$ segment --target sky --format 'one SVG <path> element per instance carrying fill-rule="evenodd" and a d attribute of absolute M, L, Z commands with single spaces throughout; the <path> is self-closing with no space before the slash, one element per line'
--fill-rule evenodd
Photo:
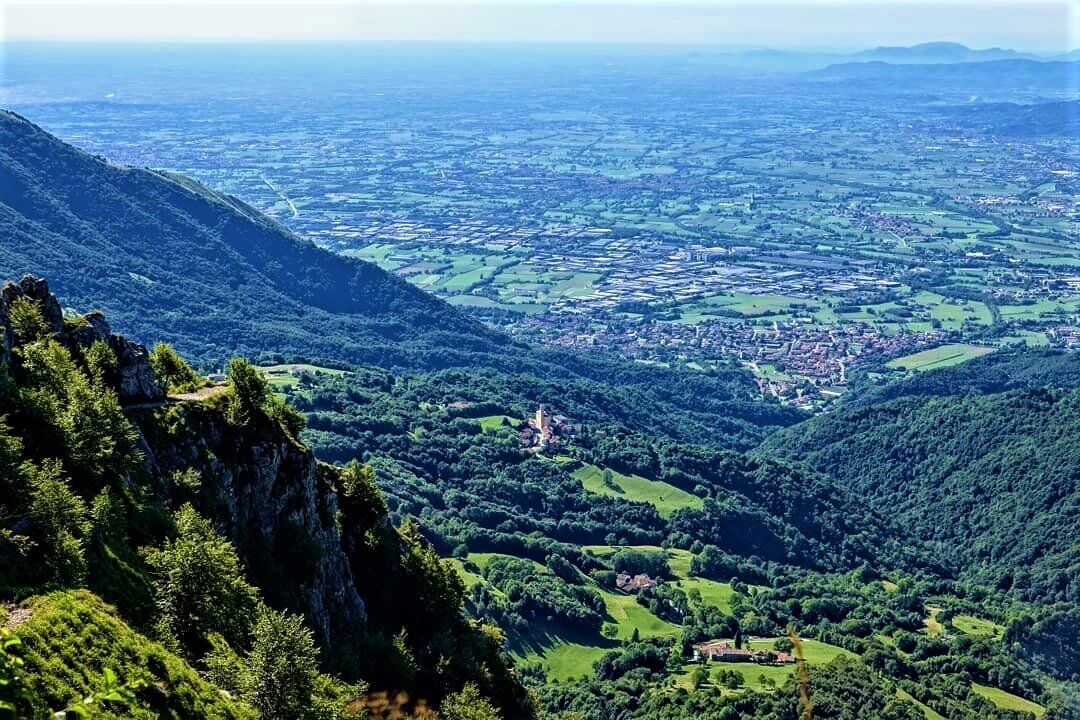
<path fill-rule="evenodd" d="M 1041 52 L 1058 52 L 1080 47 L 1080 0 L 500 0 L 336 0 L 320 3 L 244 0 L 147 0 L 122 2 L 94 0 L 0 0 L 0 38 L 7 40 L 84 41 L 291 41 L 310 40 L 485 42 L 596 42 L 698 44 L 732 47 L 848 49 L 947 40 L 979 48 L 998 46 Z"/>

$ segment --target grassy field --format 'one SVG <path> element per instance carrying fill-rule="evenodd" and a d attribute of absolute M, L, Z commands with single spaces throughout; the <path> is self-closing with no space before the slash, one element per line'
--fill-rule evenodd
<path fill-rule="evenodd" d="M 941 609 L 937 607 L 927 607 L 929 614 L 923 622 L 928 634 L 933 637 L 943 632 L 945 627 L 937 620 L 937 616 Z"/>
<path fill-rule="evenodd" d="M 597 556 L 602 557 L 612 554 L 621 549 L 628 549 L 646 552 L 665 552 L 668 556 L 668 565 L 671 572 L 676 578 L 686 578 L 690 576 L 690 570 L 693 554 L 689 551 L 675 548 L 665 549 L 656 545 L 615 546 L 609 545 L 582 545 L 582 550 Z"/>
<path fill-rule="evenodd" d="M 794 674 L 796 668 L 794 664 L 774 666 L 751 663 L 721 662 L 710 662 L 708 666 L 711 678 L 715 675 L 719 669 L 730 669 L 742 675 L 745 688 L 758 691 L 771 689 L 767 683 L 761 683 L 762 676 L 779 686 Z M 852 653 L 842 648 L 815 640 L 803 639 L 804 658 L 809 665 L 824 664 L 839 656 L 857 657 Z M 691 674 L 696 665 L 688 662 L 676 676 L 676 684 L 685 688 L 690 688 Z M 745 647 L 762 650 L 772 649 L 777 638 L 755 638 L 747 641 Z"/>
<path fill-rule="evenodd" d="M 605 602 L 606 608 L 609 615 L 618 628 L 617 639 L 630 639 L 635 629 L 639 632 L 641 638 L 672 636 L 678 634 L 678 627 L 653 615 L 645 608 L 637 603 L 635 596 L 601 590 L 600 592 Z"/>
<path fill-rule="evenodd" d="M 976 693 L 988 699 L 999 708 L 1034 713 L 1038 719 L 1044 716 L 1046 710 L 1041 705 L 993 687 L 973 683 L 972 690 Z"/>
<path fill-rule="evenodd" d="M 564 681 L 574 678 L 587 677 L 591 676 L 593 665 L 611 648 L 586 645 L 578 643 L 561 642 L 547 648 L 543 653 L 527 656 L 529 660 L 538 661 L 550 680 Z"/>
<path fill-rule="evenodd" d="M 897 695 L 901 698 L 912 702 L 918 706 L 925 716 L 926 720 L 946 720 L 946 718 L 927 706 L 920 702 L 908 693 L 900 689 L 897 689 Z"/>
<path fill-rule="evenodd" d="M 306 373 L 314 375 L 321 374 L 336 376 L 347 375 L 348 371 L 300 363 L 294 364 L 283 364 L 258 367 L 266 375 L 267 379 L 273 387 L 279 389 L 296 385 L 299 381 L 299 376 Z"/>
<path fill-rule="evenodd" d="M 1004 627 L 990 621 L 967 615 L 958 615 L 953 618 L 952 623 L 956 629 L 966 634 L 974 636 L 1000 639 L 1004 633 Z"/>
<path fill-rule="evenodd" d="M 484 432 L 494 432 L 504 427 L 504 420 L 508 422 L 510 429 L 521 421 L 506 415 L 494 415 L 476 418 L 476 421 L 480 424 L 481 428 Z"/>
<path fill-rule="evenodd" d="M 717 582 L 702 578 L 686 578 L 678 580 L 677 585 L 685 592 L 696 589 L 701 593 L 703 605 L 715 606 L 726 613 L 732 613 L 732 602 L 737 594 L 730 584 Z"/>
<path fill-rule="evenodd" d="M 955 365 L 970 359 L 993 352 L 993 348 L 982 346 L 970 345 L 962 344 L 949 344 L 916 353 L 889 361 L 886 366 L 911 370 L 927 370 Z"/>
<path fill-rule="evenodd" d="M 704 502 L 699 498 L 667 483 L 648 479 L 637 475 L 626 475 L 610 470 L 610 485 L 604 481 L 605 470 L 590 464 L 586 464 L 573 473 L 587 490 L 597 494 L 633 501 L 652 504 L 662 517 L 668 517 L 678 509 L 687 508 L 701 508 Z"/>

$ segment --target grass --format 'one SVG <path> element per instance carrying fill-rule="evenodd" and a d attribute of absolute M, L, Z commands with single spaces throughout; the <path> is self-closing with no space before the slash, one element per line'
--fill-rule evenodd
<path fill-rule="evenodd" d="M 635 596 L 600 590 L 606 606 L 607 612 L 611 619 L 618 627 L 617 639 L 623 640 L 631 637 L 635 629 L 639 632 L 641 638 L 672 636 L 678 633 L 678 627 L 653 615 L 645 608 L 637 603 Z"/>
<path fill-rule="evenodd" d="M 593 665 L 611 648 L 567 642 L 554 644 L 542 653 L 529 656 L 529 659 L 539 662 L 550 680 L 564 681 L 575 678 L 592 676 Z"/>
<path fill-rule="evenodd" d="M 117 617 L 114 610 L 89 591 L 60 592 L 34 598 L 27 603 L 33 614 L 14 632 L 21 640 L 25 674 L 30 680 L 30 689 L 38 698 L 35 717 L 51 717 L 50 709 L 62 708 L 103 686 L 105 668 L 115 672 L 120 684 L 141 680 L 157 688 L 152 694 L 139 693 L 138 707 L 121 715 L 142 720 L 164 716 L 179 720 L 201 718 L 255 718 L 253 710 L 227 697 L 180 657 L 135 631 Z M 110 713 L 93 713 L 93 717 L 121 717 Z"/>
<path fill-rule="evenodd" d="M 277 389 L 294 386 L 299 382 L 298 374 L 307 373 L 314 375 L 323 374 L 337 376 L 348 374 L 347 371 L 300 363 L 293 364 L 282 364 L 258 367 L 266 376 L 270 384 Z"/>
<path fill-rule="evenodd" d="M 512 428 L 518 421 L 509 416 L 503 415 L 484 416 L 476 419 L 483 432 L 496 432 L 504 427 L 504 420 L 510 423 L 509 427 Z"/>
<path fill-rule="evenodd" d="M 935 637 L 944 631 L 943 625 L 937 620 L 937 616 L 941 609 L 938 607 L 927 607 L 929 614 L 924 620 L 923 623 L 928 633 L 931 637 Z"/>
<path fill-rule="evenodd" d="M 946 720 L 946 718 L 927 706 L 920 702 L 908 693 L 898 688 L 897 691 L 897 696 L 902 699 L 907 700 L 917 705 L 922 712 L 927 720 Z"/>
<path fill-rule="evenodd" d="M 999 639 L 1004 635 L 1004 627 L 987 620 L 968 615 L 956 615 L 952 620 L 952 625 L 958 630 L 964 633 L 972 636 Z"/>
<path fill-rule="evenodd" d="M 574 476 L 581 481 L 585 489 L 596 494 L 638 502 L 648 503 L 654 506 L 662 517 L 668 518 L 677 510 L 685 508 L 703 508 L 703 501 L 697 497 L 665 482 L 652 480 L 636 475 L 627 475 L 610 470 L 610 485 L 604 481 L 605 470 L 590 464 L 585 464 L 574 472 Z"/>
<path fill-rule="evenodd" d="M 702 578 L 686 578 L 678 581 L 677 585 L 685 592 L 695 589 L 701 593 L 702 601 L 704 605 L 716 607 L 729 615 L 732 611 L 732 604 L 734 599 L 738 594 L 730 584 L 717 582 Z"/>
<path fill-rule="evenodd" d="M 999 709 L 1003 709 L 1033 713 L 1037 718 L 1041 718 L 1045 713 L 1045 708 L 1038 704 L 1007 692 L 993 687 L 973 683 L 971 690 L 994 703 Z"/>
<path fill-rule="evenodd" d="M 907 370 L 917 370 L 921 371 L 951 366 L 993 352 L 994 348 L 959 343 L 957 344 L 948 344 L 895 359 L 887 363 L 888 367 L 901 368 Z"/>
<path fill-rule="evenodd" d="M 467 559 L 476 564 L 479 568 L 484 569 L 491 560 L 498 557 L 505 557 L 532 563 L 538 572 L 546 573 L 550 573 L 549 569 L 543 565 L 533 560 L 513 555 L 492 552 L 490 553 L 468 553 Z"/>
<path fill-rule="evenodd" d="M 778 686 L 782 685 L 795 673 L 796 665 L 792 664 L 775 666 L 736 662 L 709 662 L 708 667 L 712 677 L 720 669 L 728 669 L 739 673 L 744 679 L 744 688 L 756 691 L 772 689 L 766 684 L 761 683 L 762 676 L 771 680 Z M 852 653 L 842 648 L 815 640 L 803 639 L 804 660 L 810 665 L 826 664 L 838 656 L 857 657 Z M 690 685 L 690 674 L 697 665 L 688 662 L 676 676 L 676 685 L 689 689 Z M 772 649 L 777 638 L 756 638 L 747 641 L 746 647 L 759 650 Z"/>
<path fill-rule="evenodd" d="M 612 554 L 619 550 L 626 549 L 654 553 L 666 553 L 669 559 L 668 564 L 670 570 L 676 578 L 686 578 L 690 576 L 690 568 L 693 556 L 690 551 L 674 548 L 666 549 L 656 545 L 615 546 L 609 545 L 582 545 L 582 550 L 597 556 L 602 557 Z"/>
<path fill-rule="evenodd" d="M 467 588 L 471 588 L 474 585 L 485 582 L 483 577 L 466 569 L 464 563 L 460 560 L 452 557 L 449 561 L 461 578 Z"/>

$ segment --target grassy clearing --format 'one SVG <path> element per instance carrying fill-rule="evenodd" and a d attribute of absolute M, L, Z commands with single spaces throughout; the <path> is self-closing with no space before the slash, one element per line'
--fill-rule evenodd
<path fill-rule="evenodd" d="M 795 672 L 796 668 L 794 664 L 775 666 L 736 662 L 710 662 L 708 666 L 711 678 L 715 675 L 719 669 L 727 669 L 737 672 L 743 677 L 745 689 L 759 691 L 772 689 L 767 680 L 771 680 L 777 686 L 783 685 Z M 826 664 L 838 656 L 857 657 L 852 653 L 842 648 L 815 640 L 803 639 L 803 649 L 806 662 L 810 665 Z M 777 638 L 755 638 L 747 641 L 746 647 L 759 650 L 772 649 Z M 690 674 L 697 665 L 689 663 L 684 666 L 682 671 L 675 676 L 677 685 L 689 689 L 690 685 Z M 762 677 L 766 678 L 766 683 L 762 682 Z"/>
<path fill-rule="evenodd" d="M 590 464 L 586 464 L 573 473 L 575 477 L 581 481 L 585 489 L 596 494 L 619 498 L 635 502 L 645 502 L 653 505 L 662 517 L 668 517 L 678 509 L 703 507 L 703 501 L 697 497 L 665 482 L 652 480 L 636 475 L 627 475 L 611 470 L 605 483 L 605 469 Z"/>
<path fill-rule="evenodd" d="M 1045 708 L 1034 702 L 993 687 L 973 683 L 971 690 L 994 703 L 998 708 L 1017 711 L 1033 713 L 1040 719 L 1045 713 Z"/>
<path fill-rule="evenodd" d="M 542 564 L 530 559 L 512 555 L 500 553 L 468 553 L 467 559 L 483 570 L 491 560 L 498 557 L 506 557 L 531 563 L 538 572 L 546 573 L 550 573 L 550 570 Z"/>
<path fill-rule="evenodd" d="M 924 620 L 923 623 L 928 633 L 931 637 L 935 637 L 944 631 L 943 625 L 937 620 L 937 616 L 941 609 L 938 607 L 927 607 L 929 614 Z"/>
<path fill-rule="evenodd" d="M 621 549 L 635 550 L 645 552 L 667 553 L 668 557 L 668 566 L 675 578 L 689 578 L 693 554 L 689 551 L 675 548 L 667 549 L 654 545 L 615 546 L 609 545 L 587 545 L 582 547 L 583 550 L 599 557 L 610 555 Z"/>
<path fill-rule="evenodd" d="M 994 348 L 959 343 L 961 344 L 948 344 L 895 359 L 887 363 L 888 367 L 901 368 L 907 370 L 917 370 L 921 371 L 950 366 L 993 352 Z"/>
<path fill-rule="evenodd" d="M 506 415 L 495 415 L 476 418 L 483 432 L 495 432 L 505 427 L 510 429 L 520 421 Z M 504 421 L 510 424 L 505 426 Z"/>
<path fill-rule="evenodd" d="M 701 593 L 702 601 L 704 605 L 716 607 L 729 615 L 732 611 L 732 603 L 737 594 L 730 584 L 717 582 L 702 578 L 686 578 L 678 581 L 677 585 L 685 592 L 696 589 Z"/>
<path fill-rule="evenodd" d="M 541 653 L 528 656 L 529 660 L 538 661 L 550 680 L 565 681 L 569 679 L 592 676 L 593 666 L 611 648 L 574 643 L 557 643 Z"/>
<path fill-rule="evenodd" d="M 456 558 L 451 558 L 449 561 L 461 578 L 467 588 L 470 588 L 474 585 L 485 582 L 482 576 L 467 569 L 462 561 Z"/>
<path fill-rule="evenodd" d="M 984 637 L 996 639 L 1000 639 L 1004 633 L 1004 627 L 987 620 L 968 615 L 956 615 L 952 621 L 952 625 L 958 630 L 966 634 L 978 637 Z"/>
<path fill-rule="evenodd" d="M 675 636 L 678 632 L 678 627 L 653 615 L 645 608 L 638 604 L 634 596 L 621 594 L 602 590 L 600 592 L 605 602 L 607 612 L 611 619 L 618 627 L 617 639 L 623 640 L 631 637 L 636 628 L 641 638 L 668 636 Z"/>
<path fill-rule="evenodd" d="M 897 696 L 903 699 L 911 702 L 918 706 L 925 716 L 926 720 L 946 720 L 946 718 L 927 706 L 920 702 L 908 693 L 901 689 L 897 689 Z"/>

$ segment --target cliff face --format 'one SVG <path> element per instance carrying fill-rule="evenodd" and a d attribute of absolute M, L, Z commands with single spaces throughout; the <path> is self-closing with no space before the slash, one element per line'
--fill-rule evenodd
<path fill-rule="evenodd" d="M 255 430 L 231 426 L 214 400 L 181 402 L 167 397 L 152 368 L 147 348 L 112 332 L 103 314 L 95 312 L 66 322 L 60 305 L 44 279 L 26 275 L 19 283 L 6 283 L 0 290 L 0 364 L 10 363 L 14 337 L 10 319 L 12 306 L 20 297 L 35 301 L 50 332 L 77 356 L 98 341 L 112 349 L 117 361 L 104 380 L 114 389 L 140 435 L 140 448 L 144 456 L 143 470 L 127 482 L 144 484 L 170 509 L 190 501 L 234 543 L 245 562 L 251 580 L 259 586 L 270 604 L 304 613 L 323 648 L 331 651 L 366 619 L 364 604 L 356 589 L 335 522 L 338 508 L 336 492 L 318 473 L 315 456 L 276 425 L 265 423 Z"/>
<path fill-rule="evenodd" d="M 260 587 L 270 603 L 305 613 L 323 648 L 331 648 L 354 631 L 365 619 L 364 604 L 356 588 L 335 522 L 338 510 L 337 494 L 319 476 L 314 455 L 281 432 L 261 433 L 243 431 L 227 424 L 219 411 L 200 403 L 190 402 L 136 410 L 132 415 L 144 437 L 147 461 L 155 479 L 156 491 L 172 506 L 186 499 L 190 489 L 176 480 L 182 472 L 195 470 L 201 482 L 194 502 L 202 513 L 216 520 L 221 531 L 232 540 L 246 564 L 253 582 Z"/>

